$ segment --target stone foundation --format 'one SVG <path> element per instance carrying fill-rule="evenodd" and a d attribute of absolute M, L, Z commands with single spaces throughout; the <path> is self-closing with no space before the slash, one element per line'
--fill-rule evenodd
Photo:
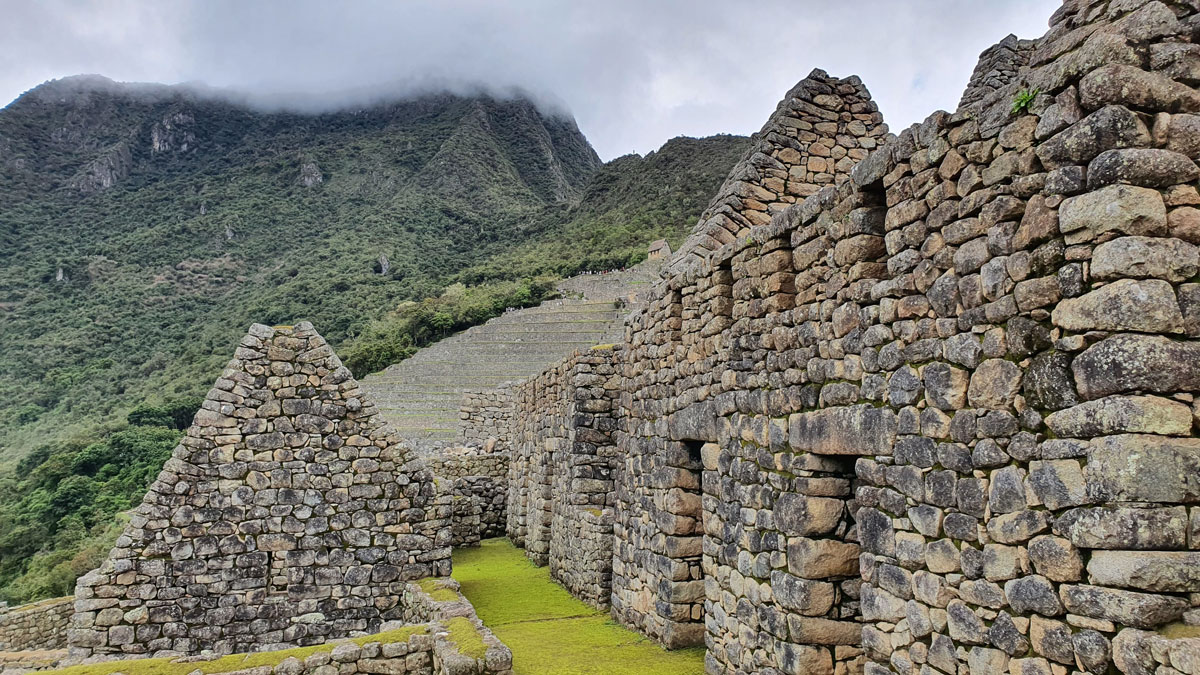
<path fill-rule="evenodd" d="M 458 591 L 458 583 L 448 578 L 427 578 L 405 586 L 398 613 L 404 620 L 383 623 L 380 633 L 349 639 L 335 640 L 316 651 L 291 649 L 248 655 L 252 661 L 261 664 L 242 668 L 223 661 L 227 675 L 327 675 L 341 673 L 376 673 L 394 675 L 511 675 L 512 653 L 476 616 L 473 606 Z M 141 672 L 152 672 L 182 663 L 202 664 L 216 655 L 186 656 L 171 659 L 149 659 L 133 655 L 105 655 L 82 659 L 78 656 L 68 656 L 65 649 L 0 653 L 0 675 L 19 675 L 23 673 L 58 669 L 76 665 L 135 660 L 129 669 Z"/>

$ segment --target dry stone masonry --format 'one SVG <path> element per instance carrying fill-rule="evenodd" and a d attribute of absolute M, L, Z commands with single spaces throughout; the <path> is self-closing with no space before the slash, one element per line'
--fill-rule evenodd
<path fill-rule="evenodd" d="M 461 405 L 468 449 L 441 449 L 421 457 L 400 442 L 312 326 L 253 327 L 103 567 L 79 580 L 69 638 L 77 655 L 225 652 L 318 642 L 373 631 L 393 619 L 442 627 L 460 618 L 485 638 L 486 657 L 438 659 L 438 641 L 403 666 L 366 672 L 507 672 L 512 654 L 482 627 L 467 603 L 438 608 L 422 577 L 448 575 L 450 549 L 503 531 L 573 594 L 669 648 L 705 644 L 712 674 L 899 675 L 1200 675 L 1200 152 L 1200 4 L 1193 0 L 1065 0 L 1038 41 L 1009 38 L 984 53 L 959 106 L 892 136 L 862 82 L 815 71 L 787 94 L 637 310 L 628 316 L 620 344 L 583 349 L 502 392 L 448 392 L 433 408 Z M 479 359 L 517 353 L 532 328 L 511 317 L 481 332 Z M 426 365 L 442 364 L 459 341 L 427 356 Z M 442 371 L 423 390 L 441 391 Z"/>
<path fill-rule="evenodd" d="M 510 449 L 512 440 L 510 436 L 512 425 L 511 415 L 513 411 L 512 394 L 508 387 L 502 386 L 495 389 L 477 391 L 473 390 L 464 391 L 460 407 L 461 424 L 459 428 L 460 442 L 469 445 L 476 445 L 488 452 L 503 452 Z"/>
<path fill-rule="evenodd" d="M 1029 59 L 1037 43 L 1033 40 L 1021 40 L 1011 34 L 999 43 L 985 50 L 981 55 L 959 104 L 959 110 L 965 110 L 981 107 L 985 100 L 997 91 L 1005 89 L 1019 78 L 1021 68 L 1028 65 Z"/>
<path fill-rule="evenodd" d="M 573 434 L 591 428 L 566 406 L 588 398 L 570 359 L 517 387 L 508 513 L 509 535 L 581 597 L 568 571 L 582 569 L 570 546 L 579 530 L 555 527 L 576 500 L 612 504 L 611 608 L 615 618 L 670 647 L 704 643 L 710 673 L 1014 674 L 1199 673 L 1200 575 L 1200 223 L 1200 44 L 1200 5 L 1183 0 L 1069 0 L 1051 17 L 1049 33 L 1037 41 L 1006 40 L 983 55 L 961 107 L 890 136 L 861 82 L 816 72 L 790 91 L 657 283 L 647 308 L 632 313 L 611 364 L 617 371 L 612 490 L 568 480 Z"/>
<path fill-rule="evenodd" d="M 449 495 L 453 504 L 452 526 L 454 547 L 477 545 L 482 539 L 505 536 L 509 458 L 509 453 L 485 452 L 473 447 L 457 447 L 425 455 L 425 462 L 439 483 L 439 493 Z"/>
<path fill-rule="evenodd" d="M 66 629 L 73 613 L 74 599 L 71 595 L 37 602 L 15 607 L 0 607 L 0 652 L 57 649 L 66 647 Z"/>
<path fill-rule="evenodd" d="M 143 501 L 104 565 L 78 580 L 70 643 L 77 653 L 237 652 L 284 645 L 307 644 L 373 631 L 397 614 L 407 580 L 450 573 L 450 507 L 436 498 L 430 470 L 379 420 L 375 407 L 323 339 L 306 323 L 290 327 L 252 326 Z"/>
<path fill-rule="evenodd" d="M 508 532 L 538 565 L 550 565 L 551 576 L 592 606 L 608 607 L 611 584 L 612 532 L 617 455 L 615 410 L 619 384 L 618 351 L 609 346 L 599 346 L 585 352 L 578 352 L 553 369 L 522 383 L 514 393 L 517 444 L 513 454 L 509 475 Z"/>

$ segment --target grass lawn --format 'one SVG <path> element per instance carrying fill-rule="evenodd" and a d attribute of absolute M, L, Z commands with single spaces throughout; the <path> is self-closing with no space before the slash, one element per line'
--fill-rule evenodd
<path fill-rule="evenodd" d="M 704 673 L 704 647 L 666 651 L 650 640 L 613 622 L 608 614 L 588 607 L 550 579 L 549 568 L 537 568 L 505 538 L 484 540 L 479 548 L 455 549 L 453 560 L 454 576 L 461 584 L 463 593 L 473 604 L 481 620 L 512 650 L 514 671 L 519 675 L 688 675 Z"/>

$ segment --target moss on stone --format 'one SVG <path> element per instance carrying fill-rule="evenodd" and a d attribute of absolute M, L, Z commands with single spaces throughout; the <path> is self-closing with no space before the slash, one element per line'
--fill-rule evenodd
<path fill-rule="evenodd" d="M 330 652 L 339 644 L 347 641 L 340 640 L 318 645 L 271 651 L 226 655 L 209 661 L 175 662 L 167 658 L 133 659 L 75 666 L 47 672 L 59 673 L 63 675 L 108 675 L 119 672 L 128 675 L 186 675 L 197 672 L 207 675 L 225 673 L 263 666 L 273 666 L 293 657 L 302 661 L 313 654 L 323 652 Z M 370 643 L 393 643 L 406 642 L 414 635 L 427 632 L 428 628 L 423 623 L 375 634 L 354 638 L 348 641 L 361 646 Z"/>
<path fill-rule="evenodd" d="M 1200 637 L 1200 626 L 1190 625 L 1180 622 L 1176 622 L 1163 627 L 1158 631 L 1162 636 L 1169 639 L 1192 638 L 1196 638 Z"/>
<path fill-rule="evenodd" d="M 588 607 L 550 579 L 549 569 L 536 567 L 506 539 L 484 540 L 479 547 L 459 549 L 454 552 L 454 575 L 482 621 L 513 653 L 513 670 L 516 675 L 696 675 L 704 673 L 704 648 L 667 651 L 648 639 L 612 622 L 607 613 Z"/>
<path fill-rule="evenodd" d="M 470 619 L 463 617 L 455 617 L 446 621 L 450 641 L 454 643 L 459 652 L 476 659 L 483 659 L 486 653 L 487 647 L 478 631 Z"/>
<path fill-rule="evenodd" d="M 459 600 L 459 596 L 457 592 L 451 589 L 440 586 L 438 577 L 428 577 L 419 580 L 416 582 L 423 592 L 437 602 L 455 602 Z"/>

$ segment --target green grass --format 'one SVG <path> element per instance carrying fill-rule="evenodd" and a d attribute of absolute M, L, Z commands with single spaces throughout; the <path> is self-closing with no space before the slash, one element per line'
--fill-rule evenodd
<path fill-rule="evenodd" d="M 459 652 L 476 659 L 482 659 L 486 656 L 487 647 L 480 634 L 471 620 L 465 617 L 454 617 L 446 621 L 450 641 L 457 647 Z"/>
<path fill-rule="evenodd" d="M 417 583 L 424 593 L 429 596 L 435 601 L 440 602 L 455 602 L 459 600 L 458 594 L 453 590 L 440 585 L 438 577 L 430 577 L 419 580 Z"/>
<path fill-rule="evenodd" d="M 473 604 L 479 617 L 513 652 L 513 670 L 518 675 L 689 675 L 704 673 L 704 648 L 667 651 L 644 637 L 614 623 L 606 613 L 588 607 L 550 579 L 549 569 L 536 567 L 506 539 L 490 539 L 477 548 L 458 549 L 454 553 L 454 578 L 461 583 L 461 591 Z"/>
<path fill-rule="evenodd" d="M 292 656 L 302 661 L 310 655 L 321 652 L 331 652 L 341 641 L 318 645 L 274 651 L 227 655 L 210 661 L 176 663 L 164 658 L 127 660 L 75 666 L 52 671 L 64 675 L 110 675 L 117 672 L 127 675 L 188 675 L 192 673 L 214 674 L 225 673 L 262 666 L 273 666 Z M 424 625 L 415 625 L 349 640 L 355 644 L 407 642 L 410 637 L 427 629 Z"/>

